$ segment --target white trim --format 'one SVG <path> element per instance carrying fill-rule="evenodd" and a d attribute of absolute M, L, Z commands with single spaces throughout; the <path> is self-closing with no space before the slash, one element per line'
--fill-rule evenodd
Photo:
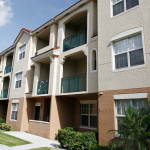
<path fill-rule="evenodd" d="M 82 126 L 79 127 L 79 128 L 92 130 L 97 130 L 97 128 L 93 128 Z"/>
<path fill-rule="evenodd" d="M 147 98 L 148 97 L 148 93 L 135 93 L 131 94 L 125 94 L 113 95 L 113 96 L 115 100 L 128 99 L 140 99 Z"/>
<path fill-rule="evenodd" d="M 37 102 L 36 104 L 35 102 L 35 106 L 41 106 L 41 103 Z"/>
<path fill-rule="evenodd" d="M 98 64 L 98 57 L 97 48 L 93 48 L 91 51 L 90 56 L 90 72 L 92 73 L 97 72 Z M 96 70 L 93 70 L 92 67 L 93 63 L 92 65 L 93 61 L 92 59 L 93 59 L 92 53 L 93 55 L 93 51 L 97 52 L 96 53 Z"/>
<path fill-rule="evenodd" d="M 82 100 L 81 99 L 80 104 L 97 104 L 97 100 Z"/>
<path fill-rule="evenodd" d="M 14 100 L 13 99 L 12 104 L 15 103 L 19 103 L 19 100 Z"/>
<path fill-rule="evenodd" d="M 34 120 L 29 120 L 29 122 L 41 123 L 45 124 L 49 124 L 49 122 L 42 121 Z"/>
<path fill-rule="evenodd" d="M 136 28 L 125 31 L 118 34 L 112 37 L 110 41 L 113 42 L 116 40 L 123 38 L 126 38 L 124 37 L 129 36 L 136 33 L 141 32 L 141 35 L 143 31 L 143 27 L 138 27 L 140 28 Z"/>

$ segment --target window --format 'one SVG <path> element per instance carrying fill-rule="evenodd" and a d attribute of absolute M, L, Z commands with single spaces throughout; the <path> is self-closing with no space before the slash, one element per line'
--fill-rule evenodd
<path fill-rule="evenodd" d="M 16 81 L 15 88 L 21 88 L 22 78 L 22 71 L 21 73 L 17 73 L 16 76 Z"/>
<path fill-rule="evenodd" d="M 91 53 L 91 71 L 94 72 L 97 70 L 97 50 L 95 49 L 93 49 Z"/>
<path fill-rule="evenodd" d="M 19 58 L 20 61 L 22 59 L 25 58 L 25 51 L 26 45 L 24 43 L 24 45 L 20 47 Z"/>
<path fill-rule="evenodd" d="M 13 120 L 17 120 L 18 108 L 19 104 L 17 103 L 12 103 L 12 110 L 11 119 Z"/>
<path fill-rule="evenodd" d="M 131 36 L 127 38 L 120 40 L 116 42 L 115 41 L 113 45 L 114 47 L 114 60 L 115 60 L 114 64 L 115 68 L 113 69 L 118 69 L 131 67 L 135 66 L 142 65 L 145 63 L 144 58 L 143 46 L 142 41 L 142 35 L 140 34 L 136 34 L 138 35 Z"/>
<path fill-rule="evenodd" d="M 115 16 L 121 13 L 134 7 L 138 5 L 139 5 L 139 0 L 112 0 L 113 8 L 113 16 Z"/>
<path fill-rule="evenodd" d="M 93 128 L 97 128 L 97 104 L 81 104 L 80 107 L 80 116 L 81 114 L 80 119 L 81 119 L 80 121 L 80 125 L 83 127 Z"/>
<path fill-rule="evenodd" d="M 117 126 L 118 130 L 122 128 L 122 126 L 120 122 L 120 120 L 122 120 L 125 116 L 125 110 L 129 107 L 131 106 L 135 108 L 135 109 L 146 108 L 147 108 L 146 103 L 146 99 L 135 99 L 133 100 L 116 100 L 116 112 L 117 118 L 116 116 L 117 120 Z"/>

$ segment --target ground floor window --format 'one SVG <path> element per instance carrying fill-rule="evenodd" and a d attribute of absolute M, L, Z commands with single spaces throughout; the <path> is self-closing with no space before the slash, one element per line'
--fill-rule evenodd
<path fill-rule="evenodd" d="M 17 103 L 13 103 L 12 106 L 12 110 L 11 119 L 13 120 L 17 120 L 18 108 L 19 104 Z"/>
<path fill-rule="evenodd" d="M 81 102 L 80 107 L 80 125 L 83 127 L 93 128 L 97 128 L 97 106 L 96 102 L 95 104 L 82 104 Z"/>
<path fill-rule="evenodd" d="M 116 100 L 116 112 L 117 124 L 117 128 L 119 131 L 122 127 L 121 122 L 120 122 L 125 116 L 125 110 L 129 107 L 131 107 L 129 106 L 136 108 L 134 109 L 147 108 L 147 106 L 146 99 L 135 99 L 133 100 Z"/>

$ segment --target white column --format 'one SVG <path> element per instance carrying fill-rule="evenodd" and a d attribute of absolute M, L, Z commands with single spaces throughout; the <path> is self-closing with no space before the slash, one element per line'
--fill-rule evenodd
<path fill-rule="evenodd" d="M 50 29 L 50 37 L 49 42 L 50 48 L 52 48 L 56 47 L 57 37 L 57 32 L 58 28 L 56 24 L 53 24 Z"/>
<path fill-rule="evenodd" d="M 49 94 L 51 95 L 55 95 L 56 91 L 54 90 L 56 90 L 56 86 L 57 72 L 57 68 L 58 58 L 56 57 L 50 56 L 50 65 L 49 80 Z"/>
<path fill-rule="evenodd" d="M 40 72 L 41 64 L 39 63 L 35 63 L 35 68 L 34 77 L 33 86 L 33 90 L 32 95 L 35 96 L 37 95 L 37 87 L 40 76 Z"/>

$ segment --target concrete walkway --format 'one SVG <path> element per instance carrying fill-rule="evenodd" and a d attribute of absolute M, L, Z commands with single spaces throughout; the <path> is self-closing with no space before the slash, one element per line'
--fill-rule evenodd
<path fill-rule="evenodd" d="M 20 138 L 27 141 L 31 142 L 31 144 L 22 145 L 18 146 L 10 147 L 4 145 L 0 145 L 0 150 L 28 150 L 33 148 L 46 147 L 58 147 L 59 145 L 58 141 L 52 140 L 47 139 L 45 138 L 30 134 L 25 132 L 16 131 L 12 131 L 10 132 L 4 132 L 4 133 Z"/>

